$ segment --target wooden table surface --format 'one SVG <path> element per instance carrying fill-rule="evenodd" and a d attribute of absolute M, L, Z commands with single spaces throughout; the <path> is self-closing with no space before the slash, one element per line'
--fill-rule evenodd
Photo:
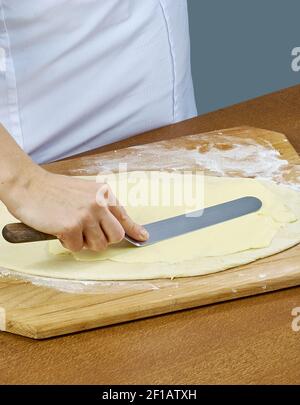
<path fill-rule="evenodd" d="M 300 287 L 185 311 L 62 337 L 39 341 L 0 332 L 0 383 L 13 384 L 165 384 L 239 383 L 243 384 L 300 383 L 300 333 L 292 330 L 292 309 L 300 306 Z M 183 135 L 242 125 L 249 125 L 278 131 L 286 134 L 296 149 L 300 153 L 300 85 L 154 131 L 100 149 L 101 151 Z"/>

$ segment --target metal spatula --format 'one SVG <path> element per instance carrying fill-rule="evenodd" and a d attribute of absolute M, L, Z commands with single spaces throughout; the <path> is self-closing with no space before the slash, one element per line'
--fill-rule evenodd
<path fill-rule="evenodd" d="M 145 246 L 188 233 L 236 218 L 258 211 L 261 207 L 262 203 L 258 198 L 254 197 L 248 196 L 199 210 L 190 213 L 177 216 L 144 225 L 144 227 L 150 235 L 148 240 L 144 242 L 137 241 L 126 235 L 125 237 L 128 241 L 136 246 Z"/>
<path fill-rule="evenodd" d="M 144 225 L 150 236 L 148 240 L 144 242 L 140 242 L 133 239 L 125 234 L 125 239 L 132 244 L 138 247 L 145 246 L 188 233 L 210 226 L 230 220 L 258 211 L 262 207 L 262 202 L 256 197 L 248 196 L 234 200 L 189 213 L 162 220 Z M 21 243 L 56 239 L 55 236 L 40 232 L 22 223 L 13 223 L 5 226 L 2 231 L 2 235 L 8 242 L 15 243 Z"/>

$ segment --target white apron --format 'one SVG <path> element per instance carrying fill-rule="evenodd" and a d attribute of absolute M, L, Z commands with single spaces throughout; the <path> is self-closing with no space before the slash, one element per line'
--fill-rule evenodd
<path fill-rule="evenodd" d="M 65 157 L 120 140 L 135 134 L 195 116 L 196 111 L 191 73 L 187 8 L 186 0 L 0 0 L 0 120 L 22 148 L 37 162 L 41 163 Z"/>

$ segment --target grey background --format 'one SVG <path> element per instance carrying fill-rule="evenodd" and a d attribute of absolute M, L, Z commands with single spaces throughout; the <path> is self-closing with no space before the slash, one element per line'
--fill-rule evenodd
<path fill-rule="evenodd" d="M 187 0 L 189 9 L 192 57 L 192 70 L 196 97 L 199 115 L 214 110 L 300 83 L 300 72 L 294 72 L 291 68 L 292 57 L 291 52 L 294 47 L 300 46 L 300 0 Z"/>

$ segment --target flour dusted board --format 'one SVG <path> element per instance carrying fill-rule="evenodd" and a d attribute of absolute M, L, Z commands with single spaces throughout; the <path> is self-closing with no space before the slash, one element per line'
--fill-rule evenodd
<path fill-rule="evenodd" d="M 122 283 L 116 288 L 111 288 L 109 283 L 96 289 L 94 293 L 90 291 L 82 293 L 69 293 L 50 288 L 34 285 L 29 282 L 6 277 L 0 278 L 0 329 L 35 338 L 44 338 L 78 331 L 178 310 L 275 290 L 300 284 L 300 249 L 299 245 L 284 252 L 239 268 L 236 268 L 212 275 L 173 280 L 156 280 L 151 284 L 147 283 L 135 284 Z M 147 169 L 151 169 L 154 148 L 159 148 L 171 156 L 168 150 L 176 154 L 176 150 L 181 150 L 192 151 L 197 147 L 197 151 L 203 154 L 208 153 L 213 142 L 222 151 L 231 148 L 230 139 L 235 143 L 235 137 L 244 138 L 246 143 L 250 140 L 258 145 L 275 147 L 290 164 L 299 164 L 299 157 L 283 135 L 268 131 L 251 128 L 235 128 L 202 135 L 195 135 L 129 149 L 112 152 L 92 157 L 80 158 L 53 164 L 48 169 L 71 174 L 97 174 L 99 169 L 112 167 L 116 162 L 128 157 L 129 170 L 136 170 L 135 165 L 147 163 Z M 276 177 L 282 181 L 291 176 L 296 180 L 298 173 L 296 168 L 291 170 L 278 170 Z M 187 168 L 199 167 L 202 159 L 185 162 Z M 166 160 L 162 159 L 160 164 L 166 169 Z M 170 163 L 179 165 L 179 159 Z"/>

